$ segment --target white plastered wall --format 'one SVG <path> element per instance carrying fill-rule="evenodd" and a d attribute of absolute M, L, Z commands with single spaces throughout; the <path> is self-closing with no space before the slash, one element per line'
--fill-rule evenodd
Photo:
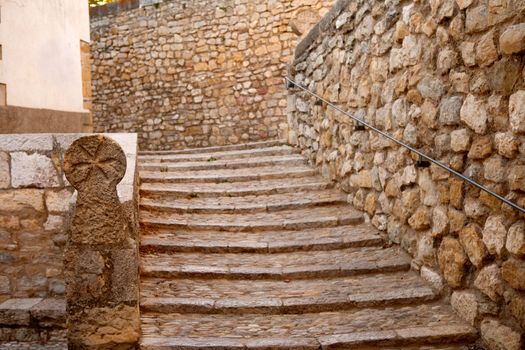
<path fill-rule="evenodd" d="M 13 106 L 56 110 L 74 112 L 86 112 L 83 105 L 80 48 L 80 40 L 89 42 L 89 9 L 87 0 L 0 0 L 0 42 L 2 46 L 3 58 L 0 62 L 0 83 L 7 84 L 7 104 Z"/>

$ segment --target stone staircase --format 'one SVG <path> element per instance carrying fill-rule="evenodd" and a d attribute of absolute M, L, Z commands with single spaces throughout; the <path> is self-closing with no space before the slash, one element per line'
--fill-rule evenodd
<path fill-rule="evenodd" d="M 140 218 L 142 231 L 141 244 L 141 293 L 142 349 L 438 349 L 465 349 L 477 339 L 476 331 L 457 317 L 430 287 L 410 267 L 410 257 L 398 247 L 389 245 L 379 231 L 363 221 L 363 215 L 346 203 L 345 195 L 317 174 L 295 149 L 279 142 L 261 142 L 249 144 L 177 151 L 144 152 L 139 156 L 141 184 Z"/>

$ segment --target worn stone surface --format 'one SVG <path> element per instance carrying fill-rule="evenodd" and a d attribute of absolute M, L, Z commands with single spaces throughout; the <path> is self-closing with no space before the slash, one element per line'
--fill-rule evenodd
<path fill-rule="evenodd" d="M 453 291 L 451 298 L 451 304 L 453 308 L 463 319 L 467 320 L 470 324 L 475 325 L 486 315 L 497 315 L 498 311 L 496 304 L 484 296 L 472 290 L 463 290 L 461 291 Z"/>
<path fill-rule="evenodd" d="M 499 268 L 496 264 L 492 264 L 485 267 L 481 269 L 476 278 L 474 282 L 474 286 L 484 293 L 493 301 L 498 302 L 500 298 L 504 291 L 504 287 L 503 282 Z"/>
<path fill-rule="evenodd" d="M 513 288 L 519 290 L 525 290 L 525 262 L 520 259 L 511 258 L 504 262 L 501 269 L 501 273 L 504 280 Z"/>
<path fill-rule="evenodd" d="M 468 342 L 467 333 L 473 331 L 447 308 L 435 299 L 445 285 L 440 273 L 423 265 L 421 275 L 409 270 L 409 259 L 400 247 L 384 247 L 385 241 L 370 224 L 363 222 L 363 213 L 355 210 L 348 202 L 359 202 L 370 212 L 382 206 L 386 195 L 376 197 L 374 192 L 349 198 L 335 195 L 339 190 L 320 186 L 308 191 L 308 184 L 325 185 L 329 182 L 314 172 L 293 176 L 305 163 L 272 163 L 274 171 L 269 172 L 265 152 L 256 151 L 257 145 L 246 145 L 252 148 L 251 162 L 240 162 L 246 155 L 225 147 L 220 150 L 203 149 L 193 156 L 188 153 L 141 157 L 141 168 L 150 170 L 141 172 L 141 296 L 142 346 L 250 348 L 274 347 L 318 349 L 319 345 L 352 347 L 370 344 L 371 339 L 407 343 L 431 340 Z M 201 162 L 202 156 L 211 157 L 219 154 L 227 160 L 217 169 L 201 170 L 196 174 L 181 167 L 164 172 L 149 168 L 150 163 L 177 158 L 193 158 L 194 165 Z M 410 165 L 402 167 L 400 182 L 412 186 L 419 183 L 430 192 L 425 183 L 432 178 L 429 169 L 418 177 L 416 167 Z M 428 195 L 413 191 L 404 198 L 413 216 L 431 218 L 429 207 L 418 207 L 419 199 Z M 434 238 L 428 233 L 416 248 L 421 262 L 435 261 Z M 373 170 L 365 174 L 384 183 L 384 174 L 375 174 Z M 377 155 L 373 161 L 379 164 L 387 160 Z M 193 189 L 199 194 L 193 197 L 183 194 Z M 409 235 L 403 232 L 403 241 L 411 245 Z M 417 319 L 418 328 L 405 329 Z M 236 164 L 236 170 L 225 170 L 230 164 Z M 220 172 L 221 176 L 211 177 L 213 172 Z M 375 180 L 366 179 L 371 183 L 375 189 Z M 321 206 L 315 204 L 327 199 Z M 424 280 L 432 284 L 434 291 Z"/>
<path fill-rule="evenodd" d="M 461 120 L 467 124 L 473 131 L 479 134 L 483 134 L 486 132 L 487 124 L 488 119 L 486 109 L 483 100 L 476 98 L 473 94 L 469 94 L 466 98 L 461 108 Z"/>
<path fill-rule="evenodd" d="M 72 241 L 76 243 L 97 244 L 116 244 L 124 240 L 127 225 L 116 190 L 116 186 L 124 176 L 126 167 L 126 158 L 121 148 L 113 141 L 100 135 L 81 138 L 73 143 L 65 154 L 64 163 L 64 171 L 69 182 L 79 191 L 77 199 L 75 214 L 72 221 L 71 236 Z"/>
<path fill-rule="evenodd" d="M 504 223 L 504 218 L 501 216 L 490 216 L 486 221 L 483 231 L 483 241 L 485 244 L 489 253 L 493 255 L 501 255 L 503 249 L 505 245 L 506 240 L 507 230 Z"/>
<path fill-rule="evenodd" d="M 42 188 L 47 187 L 58 187 L 59 183 L 57 171 L 52 161 L 48 156 L 36 153 L 30 154 L 23 152 L 13 152 L 11 155 L 11 170 L 12 186 L 15 188 L 31 186 Z"/>
<path fill-rule="evenodd" d="M 521 222 L 517 222 L 509 228 L 507 236 L 506 247 L 507 250 L 518 257 L 521 258 L 525 256 L 525 223 Z"/>
<path fill-rule="evenodd" d="M 509 116 L 511 128 L 513 132 L 520 133 L 525 133 L 525 90 L 520 90 L 511 95 L 509 102 Z"/>
<path fill-rule="evenodd" d="M 518 350 L 522 348 L 521 336 L 520 333 L 507 326 L 503 324 L 497 320 L 491 319 L 485 319 L 481 324 L 481 335 L 484 341 L 488 344 L 490 348 L 498 350 Z"/>
<path fill-rule="evenodd" d="M 125 216 L 123 208 L 117 195 L 116 185 L 123 179 L 126 169 L 126 155 L 116 142 L 102 135 L 92 135 L 79 138 L 71 144 L 64 156 L 64 171 L 68 180 L 79 192 L 64 257 L 66 289 L 68 346 L 77 348 L 94 347 L 102 348 L 110 346 L 126 348 L 135 346 L 139 337 L 138 283 L 138 257 L 136 243 L 131 239 L 133 227 Z"/>
<path fill-rule="evenodd" d="M 457 239 L 449 237 L 445 237 L 440 246 L 438 252 L 438 259 L 440 267 L 445 279 L 451 287 L 460 287 L 465 273 L 465 265 L 467 261 L 467 257 Z"/>
<path fill-rule="evenodd" d="M 481 268 L 483 265 L 483 261 L 488 254 L 486 247 L 481 238 L 481 230 L 476 226 L 467 226 L 459 232 L 460 241 L 471 263 L 478 268 Z"/>
<path fill-rule="evenodd" d="M 519 53 L 525 49 L 525 23 L 522 23 L 510 26 L 500 35 L 499 42 L 501 51 L 506 54 L 514 54 Z"/>

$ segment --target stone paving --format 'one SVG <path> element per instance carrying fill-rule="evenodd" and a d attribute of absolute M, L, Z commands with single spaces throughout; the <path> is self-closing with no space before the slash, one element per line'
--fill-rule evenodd
<path fill-rule="evenodd" d="M 401 248 L 387 243 L 381 233 L 363 221 L 363 215 L 346 203 L 344 194 L 317 175 L 293 149 L 273 142 L 172 152 L 145 152 L 141 159 L 141 289 L 142 349 L 351 349 L 467 350 L 477 337 L 475 330 L 455 315 L 449 306 L 439 301 L 439 295 L 416 274 L 410 271 L 410 258 Z"/>

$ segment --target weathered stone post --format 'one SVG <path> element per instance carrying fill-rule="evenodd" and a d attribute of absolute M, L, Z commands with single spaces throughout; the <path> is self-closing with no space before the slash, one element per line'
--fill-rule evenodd
<path fill-rule="evenodd" d="M 76 207 L 69 234 L 65 254 L 65 270 L 67 309 L 68 349 L 132 349 L 136 347 L 140 333 L 138 301 L 138 253 L 136 243 L 130 236 L 130 228 L 117 194 L 116 185 L 123 179 L 126 169 L 126 157 L 119 145 L 112 140 L 101 135 L 93 135 L 80 138 L 73 143 L 65 154 L 64 168 L 67 179 L 78 191 Z"/>

